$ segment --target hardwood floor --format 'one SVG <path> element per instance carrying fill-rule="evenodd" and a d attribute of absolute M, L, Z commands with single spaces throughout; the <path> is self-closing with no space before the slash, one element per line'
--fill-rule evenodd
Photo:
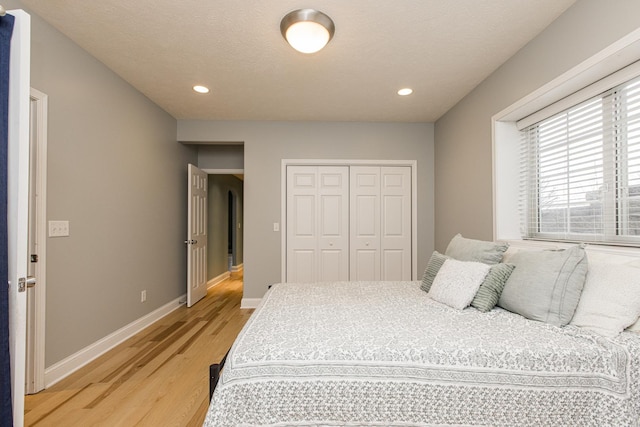
<path fill-rule="evenodd" d="M 240 310 L 242 291 L 242 276 L 231 278 L 209 290 L 207 297 L 188 309 L 183 306 L 55 385 L 35 395 L 25 397 L 25 426 L 201 426 L 208 406 L 208 381 L 209 365 L 221 360 L 253 310 Z"/>

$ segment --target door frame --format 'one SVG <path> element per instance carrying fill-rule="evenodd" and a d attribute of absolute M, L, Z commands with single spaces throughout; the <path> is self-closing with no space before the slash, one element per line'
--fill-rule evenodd
<path fill-rule="evenodd" d="M 47 95 L 31 87 L 30 92 L 30 101 L 36 112 L 36 118 L 35 129 L 30 130 L 35 132 L 36 140 L 37 159 L 34 171 L 30 171 L 31 177 L 35 171 L 35 187 L 39 202 L 36 207 L 35 215 L 36 229 L 36 237 L 38 244 L 38 261 L 35 266 L 35 276 L 38 284 L 32 289 L 31 297 L 35 298 L 32 315 L 27 311 L 27 316 L 33 320 L 33 324 L 28 323 L 27 336 L 27 343 L 33 341 L 33 349 L 27 344 L 26 385 L 26 394 L 37 393 L 45 388 L 45 347 L 46 315 L 46 263 L 47 221 L 46 211 L 47 201 L 47 140 L 48 118 L 48 95 Z M 29 386 L 29 380 L 33 381 L 33 385 Z"/>
<path fill-rule="evenodd" d="M 238 224 L 239 196 L 235 189 L 229 189 L 228 194 L 230 197 L 228 209 L 231 211 L 228 220 L 228 226 L 230 229 L 230 234 L 227 238 L 231 240 L 231 247 L 232 263 L 230 271 L 232 273 L 239 271 L 239 264 L 237 264 L 237 254 L 238 244 L 237 240 L 238 234 Z"/>
<path fill-rule="evenodd" d="M 411 173 L 411 201 L 412 205 L 411 212 L 412 217 L 411 222 L 411 229 L 412 269 L 411 274 L 412 280 L 417 280 L 417 187 L 417 160 L 373 160 L 351 159 L 282 159 L 281 164 L 281 225 L 280 229 L 281 237 L 281 281 L 286 283 L 287 239 L 287 166 L 373 166 L 386 167 L 390 166 L 397 167 L 403 166 L 410 167 Z"/>

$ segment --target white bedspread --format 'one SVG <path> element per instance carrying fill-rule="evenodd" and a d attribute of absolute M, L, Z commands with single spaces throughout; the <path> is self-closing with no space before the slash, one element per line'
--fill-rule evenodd
<path fill-rule="evenodd" d="M 527 319 L 500 309 L 483 314 L 472 308 L 458 311 L 433 301 L 419 288 L 419 282 L 339 282 L 316 284 L 280 284 L 273 286 L 238 337 L 229 355 L 205 421 L 205 426 L 272 425 L 424 425 L 635 426 L 640 418 L 640 335 L 625 332 L 612 341 L 571 326 L 560 328 Z"/>

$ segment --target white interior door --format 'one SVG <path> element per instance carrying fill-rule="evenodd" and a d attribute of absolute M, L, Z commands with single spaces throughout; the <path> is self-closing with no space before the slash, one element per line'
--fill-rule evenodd
<path fill-rule="evenodd" d="M 317 276 L 317 229 L 316 225 L 317 205 L 317 167 L 311 166 L 288 166 L 287 171 L 287 226 L 286 230 L 287 236 L 287 258 L 286 265 L 287 271 L 286 282 L 313 282 Z"/>
<path fill-rule="evenodd" d="M 286 282 L 310 282 L 348 280 L 349 274 L 349 263 L 348 204 L 348 167 L 340 166 L 287 166 L 287 222 L 286 235 L 287 239 Z"/>
<path fill-rule="evenodd" d="M 26 332 L 26 291 L 22 290 L 20 284 L 27 276 L 28 238 L 29 156 L 29 103 L 30 81 L 30 16 L 21 10 L 8 11 L 15 19 L 10 55 L 10 74 L 8 140 L 8 205 L 7 209 L 8 221 L 8 251 L 9 315 L 12 396 L 13 402 L 13 425 L 17 427 L 22 426 L 24 421 L 25 370 Z"/>
<path fill-rule="evenodd" d="M 331 167 L 326 166 L 318 168 L 318 198 L 319 202 L 318 225 L 318 281 L 333 281 L 348 280 L 349 276 L 349 202 L 348 195 L 349 187 L 348 183 L 349 179 L 348 167 Z"/>
<path fill-rule="evenodd" d="M 350 253 L 350 280 L 356 281 L 361 280 L 381 280 L 380 257 L 380 167 L 370 166 L 350 166 Z"/>
<path fill-rule="evenodd" d="M 48 100 L 47 95 L 31 88 L 30 93 L 30 168 L 29 221 L 29 252 L 28 275 L 36 278 L 37 286 L 27 290 L 26 377 L 26 393 L 31 395 L 45 389 L 44 374 L 45 367 L 44 348 L 45 344 L 46 274 L 46 197 L 47 110 Z"/>
<path fill-rule="evenodd" d="M 381 251 L 381 280 L 397 281 L 404 280 L 411 280 L 412 253 L 411 224 L 411 169 L 407 167 L 382 167 L 380 171 L 381 217 L 381 239 L 380 243 Z"/>
<path fill-rule="evenodd" d="M 187 248 L 187 306 L 190 307 L 206 296 L 207 290 L 207 203 L 208 177 L 207 173 L 190 164 L 188 164 L 188 234 L 186 242 Z"/>
<path fill-rule="evenodd" d="M 350 174 L 351 206 L 350 218 L 351 234 L 351 245 L 350 274 L 351 280 L 412 280 L 412 210 L 411 167 L 352 166 Z"/>

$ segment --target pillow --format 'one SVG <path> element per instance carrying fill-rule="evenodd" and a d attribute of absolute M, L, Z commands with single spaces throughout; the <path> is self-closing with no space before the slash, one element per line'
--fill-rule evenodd
<path fill-rule="evenodd" d="M 507 281 L 498 303 L 501 307 L 530 319 L 544 322 L 557 326 L 564 326 L 570 322 L 576 309 L 584 284 L 587 271 L 587 260 L 584 249 L 578 245 L 565 250 L 527 251 L 518 252 L 510 258 L 510 262 L 515 265 L 515 269 Z"/>
<path fill-rule="evenodd" d="M 508 247 L 508 243 L 499 243 L 476 240 L 464 238 L 458 233 L 450 242 L 445 252 L 445 255 L 463 261 L 471 261 L 482 262 L 488 264 L 496 264 L 501 261 L 504 253 Z"/>
<path fill-rule="evenodd" d="M 486 264 L 477 262 L 466 262 L 453 259 L 446 259 L 437 274 L 430 289 L 428 295 L 433 299 L 456 309 L 461 310 L 469 306 L 478 290 L 482 282 L 489 271 L 490 266 Z"/>
<path fill-rule="evenodd" d="M 640 315 L 640 269 L 625 265 L 615 265 L 598 262 L 591 262 L 583 292 L 571 324 L 587 329 L 607 337 L 615 337 L 627 327 L 637 322 Z"/>
<path fill-rule="evenodd" d="M 520 251 L 517 247 L 512 246 L 508 246 L 510 247 L 504 252 L 501 262 L 506 263 L 510 263 L 510 259 L 517 253 Z"/>
<path fill-rule="evenodd" d="M 515 266 L 511 264 L 500 264 L 492 265 L 489 272 L 482 283 L 471 304 L 474 307 L 483 312 L 487 312 L 491 310 L 496 306 L 508 279 L 514 270 Z"/>
<path fill-rule="evenodd" d="M 515 266 L 508 264 L 496 264 L 491 267 L 487 275 L 482 283 L 471 304 L 474 307 L 483 312 L 490 311 L 497 303 L 506 282 Z M 451 258 L 434 251 L 429 261 L 424 273 L 421 285 L 421 289 L 428 293 L 438 272 L 446 260 Z"/>
<path fill-rule="evenodd" d="M 444 262 L 444 261 L 449 258 L 445 256 L 436 251 L 434 251 L 429 261 L 424 273 L 421 285 L 421 289 L 428 293 L 432 285 L 433 281 Z"/>
<path fill-rule="evenodd" d="M 638 321 L 624 331 L 640 333 L 640 319 L 639 317 Z"/>

